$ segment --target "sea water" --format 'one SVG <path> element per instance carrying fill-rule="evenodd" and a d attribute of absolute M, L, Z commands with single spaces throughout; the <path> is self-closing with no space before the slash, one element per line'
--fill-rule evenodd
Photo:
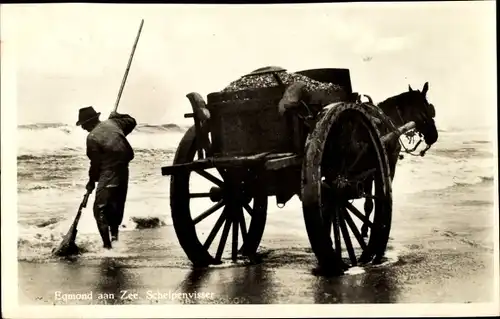
<path fill-rule="evenodd" d="M 50 251 L 59 243 L 71 224 L 85 192 L 85 185 L 88 179 L 88 169 L 89 161 L 85 154 L 85 141 L 87 132 L 78 127 L 56 123 L 22 125 L 18 126 L 18 248 L 18 260 L 50 259 Z M 424 157 L 407 155 L 398 162 L 393 188 L 394 201 L 409 194 L 488 182 L 493 188 L 494 167 L 495 163 L 492 131 L 487 129 L 462 130 L 455 129 L 439 132 L 439 140 Z M 159 227 L 172 225 L 170 214 L 169 177 L 161 175 L 161 167 L 172 163 L 176 148 L 186 129 L 173 124 L 161 125 L 143 125 L 138 126 L 128 137 L 136 155 L 130 166 L 130 181 L 124 220 L 120 231 L 140 233 L 146 231 L 138 228 L 134 218 L 158 218 Z M 101 255 L 101 245 L 92 211 L 93 195 L 78 225 L 78 244 L 89 258 Z M 281 231 L 285 228 L 298 230 L 307 241 L 303 221 L 297 213 L 294 218 L 282 217 L 279 226 L 268 222 L 266 232 Z M 286 205 L 297 211 L 301 210 L 300 201 L 295 197 Z M 268 212 L 271 218 L 280 212 L 270 199 Z M 123 253 L 118 249 L 113 254 L 121 257 Z"/>

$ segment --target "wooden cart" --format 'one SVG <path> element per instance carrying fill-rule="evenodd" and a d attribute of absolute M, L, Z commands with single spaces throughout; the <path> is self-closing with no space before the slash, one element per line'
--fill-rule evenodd
<path fill-rule="evenodd" d="M 391 226 L 392 202 L 390 173 L 384 143 L 413 128 L 412 122 L 385 136 L 380 135 L 365 103 L 357 102 L 352 92 L 349 69 L 315 69 L 297 72 L 317 81 L 333 83 L 343 87 L 343 93 L 333 96 L 329 105 L 319 105 L 318 111 L 305 117 L 293 111 L 280 115 L 277 106 L 284 93 L 285 86 L 244 90 L 224 93 L 212 93 L 207 96 L 207 104 L 198 93 L 187 94 L 194 111 L 185 117 L 193 117 L 195 124 L 186 132 L 179 145 L 172 166 L 162 167 L 162 174 L 171 176 L 170 195 L 172 219 L 179 242 L 188 257 L 195 266 L 207 266 L 231 259 L 234 261 L 243 256 L 254 257 L 260 245 L 266 223 L 268 197 L 275 196 L 278 204 L 282 206 L 296 194 L 301 200 L 306 228 L 311 246 L 320 266 L 340 273 L 348 267 L 381 259 L 386 249 Z M 374 199 L 374 210 L 369 219 L 354 202 L 368 198 Z M 362 186 L 367 176 L 371 176 L 373 193 L 367 194 Z M 369 228 L 367 236 L 362 236 L 360 231 L 362 223 Z M 193 191 L 194 187 L 203 187 L 202 191 Z M 194 182 L 194 175 L 204 181 Z M 304 105 L 305 108 L 314 109 L 313 105 Z M 202 198 L 206 204 L 196 204 Z M 231 245 L 226 245 L 230 236 Z"/>

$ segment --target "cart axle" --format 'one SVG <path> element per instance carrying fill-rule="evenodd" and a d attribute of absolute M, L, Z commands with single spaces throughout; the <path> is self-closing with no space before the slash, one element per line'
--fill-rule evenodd
<path fill-rule="evenodd" d="M 209 192 L 209 197 L 212 202 L 218 202 L 223 199 L 223 190 L 219 187 L 212 187 Z"/>
<path fill-rule="evenodd" d="M 348 200 L 361 198 L 363 196 L 364 192 L 363 184 L 358 181 L 353 182 L 344 177 L 339 177 L 329 184 L 324 181 L 323 180 L 322 185 L 328 192 L 328 193 L 336 198 L 346 199 Z"/>

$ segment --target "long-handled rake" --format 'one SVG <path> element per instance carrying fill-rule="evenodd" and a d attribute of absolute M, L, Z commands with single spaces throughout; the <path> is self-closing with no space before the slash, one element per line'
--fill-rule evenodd
<path fill-rule="evenodd" d="M 81 215 L 82 209 L 86 207 L 87 202 L 91 192 L 87 192 L 84 197 L 74 221 L 71 227 L 61 243 L 57 249 L 53 249 L 52 253 L 57 256 L 66 256 L 78 254 L 80 251 L 75 242 L 77 231 L 77 226 Z M 140 26 L 131 52 L 125 72 L 115 104 L 114 108 L 114 112 L 116 112 L 127 78 L 135 51 L 142 29 L 145 20 L 141 20 Z"/>

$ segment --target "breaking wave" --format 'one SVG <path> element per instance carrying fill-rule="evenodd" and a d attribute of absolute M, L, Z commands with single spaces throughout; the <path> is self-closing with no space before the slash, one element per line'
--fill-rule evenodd
<path fill-rule="evenodd" d="M 85 147 L 87 132 L 78 127 L 60 123 L 38 123 L 36 124 L 27 124 L 18 126 L 18 160 L 22 160 L 37 159 L 41 156 L 48 154 L 60 156 L 64 155 L 81 154 Z M 188 127 L 171 123 L 158 125 L 148 124 L 138 124 L 136 128 L 128 137 L 128 139 L 134 149 L 165 149 L 176 148 L 182 136 Z"/>
<path fill-rule="evenodd" d="M 60 123 L 35 123 L 31 124 L 24 124 L 18 125 L 18 129 L 23 130 L 35 130 L 56 129 L 60 129 L 62 132 L 69 133 L 76 129 L 81 130 L 81 127 L 73 126 L 68 124 Z M 156 131 L 183 131 L 187 129 L 185 126 L 181 126 L 177 124 L 173 123 L 161 124 L 147 124 L 141 123 L 137 125 L 136 130 L 140 130 L 147 129 L 150 131 L 158 130 Z"/>
<path fill-rule="evenodd" d="M 18 129 L 18 193 L 19 229 L 18 250 L 20 256 L 46 256 L 60 242 L 63 235 L 67 232 L 84 189 L 88 172 L 88 159 L 85 153 L 85 141 L 87 133 L 80 128 L 59 123 L 19 125 Z M 467 131 L 440 131 L 439 141 L 427 152 L 425 157 L 406 156 L 398 162 L 393 188 L 393 193 L 415 193 L 452 187 L 459 188 L 481 183 L 492 183 L 494 179 L 496 161 L 491 132 Z M 156 228 L 172 224 L 169 215 L 168 178 L 161 176 L 160 167 L 170 163 L 186 128 L 175 124 L 152 125 L 148 124 L 140 124 L 128 137 L 136 155 L 130 166 L 131 176 L 130 184 L 131 190 L 127 202 L 127 210 L 124 230 L 129 231 L 143 232 L 150 228 Z M 79 226 L 79 239 L 87 251 L 95 251 L 99 245 L 99 239 L 90 205 L 83 216 Z M 485 205 L 485 202 L 468 202 L 463 204 L 472 205 Z"/>

